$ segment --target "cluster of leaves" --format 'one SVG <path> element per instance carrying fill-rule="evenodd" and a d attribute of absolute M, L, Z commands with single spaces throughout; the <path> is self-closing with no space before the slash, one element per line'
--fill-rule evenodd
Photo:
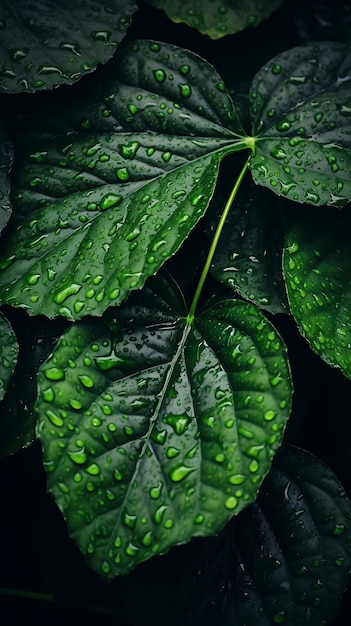
<path fill-rule="evenodd" d="M 351 198 L 351 46 L 341 41 L 308 41 L 276 54 L 254 73 L 247 93 L 231 92 L 213 65 L 194 52 L 153 38 L 132 38 L 131 16 L 164 9 L 175 22 L 183 22 L 216 40 L 267 21 L 283 2 L 185 2 L 151 1 L 138 7 L 134 1 L 77 2 L 73 11 L 67 2 L 19 2 L 15 13 L 6 1 L 0 5 L 1 55 L 0 87 L 4 111 L 10 101 L 14 109 L 0 120 L 0 225 L 2 230 L 0 268 L 0 398 L 3 410 L 0 451 L 4 457 L 35 441 L 40 441 L 47 485 L 89 567 L 108 582 L 138 567 L 147 596 L 153 596 L 145 583 L 149 559 L 200 536 L 218 535 L 208 546 L 201 576 L 188 575 L 195 580 L 184 606 L 174 607 L 174 623 L 191 624 L 204 612 L 202 623 L 328 623 L 333 618 L 348 582 L 351 563 L 351 504 L 339 481 L 322 460 L 283 441 L 293 402 L 293 379 L 286 346 L 274 320 L 277 313 L 295 320 L 300 333 L 323 361 L 351 379 L 349 225 L 348 204 Z M 234 544 L 232 565 L 225 564 L 226 598 L 220 595 L 217 581 L 228 539 Z M 206 585 L 210 586 L 214 610 L 205 617 L 209 600 L 202 597 Z M 231 182 L 227 200 L 222 174 L 228 163 Z M 136 610 L 135 623 L 143 623 Z"/>

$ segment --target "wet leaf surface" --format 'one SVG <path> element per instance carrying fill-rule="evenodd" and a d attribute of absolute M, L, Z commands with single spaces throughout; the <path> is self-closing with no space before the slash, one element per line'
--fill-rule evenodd
<path fill-rule="evenodd" d="M 151 556 L 166 552 L 174 545 L 188 542 L 194 535 L 210 535 L 219 531 L 228 520 L 252 502 L 280 444 L 291 406 L 292 387 L 284 343 L 272 326 L 253 305 L 239 301 L 223 301 L 201 315 L 189 326 L 180 295 L 160 278 L 154 280 L 154 291 L 145 290 L 119 309 L 110 320 L 85 321 L 74 325 L 61 337 L 52 357 L 43 364 L 39 372 L 38 425 L 37 432 L 42 444 L 49 489 L 66 519 L 70 532 L 92 568 L 107 579 L 126 573 Z"/>
<path fill-rule="evenodd" d="M 332 366 L 340 368 L 346 376 L 351 377 L 350 313 L 351 294 L 350 290 L 351 270 L 351 254 L 349 236 L 351 222 L 347 209 L 341 213 L 331 213 L 326 209 L 319 211 L 318 222 L 312 212 L 305 212 L 297 214 L 293 225 L 287 234 L 283 259 L 285 280 L 291 311 L 303 336 L 308 340 L 312 349 L 325 361 Z"/>
<path fill-rule="evenodd" d="M 220 161 L 228 152 L 243 148 L 245 139 L 239 136 L 240 127 L 230 98 L 214 69 L 194 54 L 171 46 L 146 41 L 130 43 L 120 49 L 115 65 L 107 71 L 97 95 L 92 98 L 90 109 L 97 116 L 87 123 L 84 115 L 80 131 L 72 134 L 66 109 L 63 113 L 67 137 L 48 138 L 46 134 L 51 121 L 43 122 L 45 138 L 33 144 L 31 129 L 27 143 L 25 134 L 18 146 L 18 162 L 14 177 L 13 201 L 17 212 L 28 215 L 21 224 L 14 220 L 3 250 L 1 292 L 2 302 L 26 308 L 30 314 L 62 315 L 70 319 L 78 319 L 87 314 L 101 315 L 104 310 L 125 300 L 130 291 L 142 287 L 147 277 L 155 274 L 162 264 L 173 255 L 206 210 L 215 186 Z M 115 127 L 124 129 L 119 132 L 105 132 L 108 117 L 113 118 Z M 71 103 L 73 126 L 77 123 L 75 103 Z M 52 124 L 56 124 L 60 114 L 53 112 Z M 101 110 L 101 98 L 105 105 Z"/>
<path fill-rule="evenodd" d="M 326 42 L 319 42 L 300 46 L 277 55 L 258 72 L 252 83 L 250 95 L 253 133 L 256 137 L 256 151 L 251 161 L 251 170 L 255 182 L 295 201 L 309 204 L 342 206 L 349 202 L 351 195 L 350 169 L 351 165 L 351 78 L 350 74 L 351 48 L 346 44 Z"/>
<path fill-rule="evenodd" d="M 0 120 L 0 233 L 7 224 L 11 214 L 11 207 L 9 198 L 10 186 L 10 178 L 9 180 L 11 166 L 13 161 L 13 146 L 2 122 Z"/>
<path fill-rule="evenodd" d="M 17 0 L 15 6 L 8 0 L 3 0 L 0 7 L 0 93 L 32 92 L 45 89 L 51 89 L 60 85 L 73 83 L 112 57 L 117 46 L 124 37 L 137 6 L 133 0 L 102 0 L 98 3 L 82 0 L 77 0 L 73 3 L 66 0 L 62 0 L 58 3 L 51 0 L 33 0 L 29 3 L 25 0 Z"/>
<path fill-rule="evenodd" d="M 3 400 L 7 387 L 16 365 L 18 353 L 18 342 L 15 334 L 10 324 L 4 315 L 0 312 L 0 401 Z"/>
<path fill-rule="evenodd" d="M 163 624 L 166 619 L 169 624 L 189 626 L 198 623 L 208 626 L 231 624 L 270 626 L 281 624 L 288 626 L 307 623 L 314 625 L 330 624 L 338 609 L 342 595 L 347 586 L 351 557 L 350 533 L 351 529 L 350 504 L 337 477 L 324 462 L 308 452 L 293 446 L 283 445 L 274 458 L 272 468 L 262 484 L 257 501 L 230 522 L 216 538 L 194 540 L 187 549 L 180 547 L 156 562 L 144 563 L 131 577 L 132 586 L 126 586 L 127 599 L 134 626 L 142 625 L 151 614 L 155 626 Z M 139 593 L 139 603 L 132 603 L 132 590 Z"/>
<path fill-rule="evenodd" d="M 288 307 L 282 271 L 282 255 L 284 239 L 284 232 L 281 216 L 284 209 L 280 201 L 270 193 L 257 187 L 247 180 L 239 192 L 234 206 L 229 214 L 212 264 L 211 271 L 212 276 L 261 308 L 274 313 L 283 313 L 288 311 Z M 213 233 L 219 218 L 215 222 L 212 210 L 207 219 L 208 228 L 207 232 L 209 239 Z"/>
<path fill-rule="evenodd" d="M 267 18 L 281 5 L 282 0 L 270 0 L 263 2 L 257 2 L 254 0 L 250 0 L 243 2 L 238 2 L 234 0 L 204 0 L 200 3 L 193 0 L 147 0 L 149 4 L 157 8 L 164 10 L 170 18 L 175 22 L 182 22 L 198 30 L 203 34 L 208 35 L 213 39 L 218 39 L 226 35 L 236 33 L 248 27 L 257 26 L 263 20 Z"/>

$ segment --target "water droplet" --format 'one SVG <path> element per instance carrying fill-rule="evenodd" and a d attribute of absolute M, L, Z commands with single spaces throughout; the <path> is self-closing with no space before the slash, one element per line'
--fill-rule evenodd
<path fill-rule="evenodd" d="M 246 481 L 246 476 L 245 476 L 241 474 L 237 474 L 229 476 L 228 481 L 231 484 L 237 485 L 241 484 Z"/>
<path fill-rule="evenodd" d="M 102 198 L 100 202 L 100 209 L 103 211 L 113 207 L 116 207 L 122 200 L 122 195 L 118 194 L 109 193 Z"/>
<path fill-rule="evenodd" d="M 68 451 L 67 452 L 68 455 L 71 460 L 75 463 L 79 465 L 86 463 L 88 457 L 84 450 L 84 448 L 80 449 L 82 450 L 72 452 Z"/>
<path fill-rule="evenodd" d="M 270 155 L 275 158 L 279 160 L 285 159 L 287 156 L 286 152 L 280 148 L 279 147 L 275 147 L 270 151 Z"/>
<path fill-rule="evenodd" d="M 55 398 L 55 394 L 53 389 L 50 387 L 43 390 L 42 396 L 43 394 L 43 399 L 47 402 L 53 402 Z"/>
<path fill-rule="evenodd" d="M 134 528 L 136 524 L 137 517 L 134 515 L 130 515 L 126 512 L 124 512 L 123 517 L 123 524 L 129 528 Z"/>
<path fill-rule="evenodd" d="M 143 536 L 141 541 L 144 546 L 150 546 L 152 543 L 152 533 L 153 532 L 149 531 Z"/>
<path fill-rule="evenodd" d="M 238 499 L 233 496 L 231 496 L 227 498 L 225 502 L 225 507 L 230 510 L 231 510 L 237 507 L 238 505 Z"/>
<path fill-rule="evenodd" d="M 272 410 L 267 410 L 264 414 L 264 419 L 267 421 L 271 421 L 275 418 L 277 414 Z"/>
<path fill-rule="evenodd" d="M 165 423 L 170 424 L 173 428 L 175 432 L 177 435 L 181 435 L 185 432 L 190 421 L 189 417 L 185 415 L 168 414 L 164 419 Z"/>
<path fill-rule="evenodd" d="M 153 74 L 157 82 L 161 83 L 165 81 L 167 77 L 167 76 L 166 72 L 162 69 L 155 69 L 157 70 L 153 70 Z"/>
<path fill-rule="evenodd" d="M 282 610 L 275 614 L 273 618 L 275 623 L 280 624 L 284 623 L 286 620 L 286 615 L 284 610 Z"/>
<path fill-rule="evenodd" d="M 93 463 L 86 468 L 86 472 L 93 476 L 100 474 L 101 470 L 99 466 L 95 463 Z"/>
<path fill-rule="evenodd" d="M 44 374 L 47 379 L 55 381 L 62 380 L 66 377 L 65 376 L 64 370 L 60 369 L 62 368 L 53 367 L 44 371 Z"/>
<path fill-rule="evenodd" d="M 175 482 L 179 482 L 185 478 L 195 470 L 195 468 L 191 467 L 187 467 L 183 465 L 178 465 L 170 471 L 170 478 Z"/>
<path fill-rule="evenodd" d="M 77 294 L 81 288 L 81 285 L 73 283 L 73 284 L 63 289 L 59 292 L 53 297 L 55 303 L 58 304 L 62 304 L 69 296 Z"/>
<path fill-rule="evenodd" d="M 190 97 L 192 92 L 191 87 L 190 85 L 185 83 L 186 84 L 179 84 L 179 88 L 180 90 L 181 96 L 185 98 L 189 98 Z"/>
<path fill-rule="evenodd" d="M 46 414 L 52 424 L 57 427 L 62 427 L 64 424 L 64 422 L 62 418 L 52 411 L 47 409 Z"/>
<path fill-rule="evenodd" d="M 119 144 L 119 150 L 122 156 L 127 159 L 134 159 L 141 144 L 137 141 L 131 141 L 125 144 Z"/>
<path fill-rule="evenodd" d="M 92 32 L 91 33 L 91 37 L 96 41 L 101 41 L 104 43 L 108 43 L 110 39 L 111 35 L 111 32 L 107 31 L 94 31 Z"/>
<path fill-rule="evenodd" d="M 249 465 L 249 471 L 252 473 L 256 473 L 259 468 L 259 464 L 256 460 L 252 460 Z"/>

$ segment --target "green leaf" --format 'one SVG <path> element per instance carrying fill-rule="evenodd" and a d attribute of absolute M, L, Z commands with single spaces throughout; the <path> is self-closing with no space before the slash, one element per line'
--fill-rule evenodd
<path fill-rule="evenodd" d="M 319 212 L 317 221 L 314 215 L 305 211 L 301 215 L 297 215 L 293 225 L 286 236 L 283 265 L 285 279 L 290 308 L 301 333 L 309 342 L 312 349 L 327 363 L 341 369 L 345 375 L 351 378 L 351 349 L 350 338 L 351 322 L 351 256 L 349 235 L 351 224 L 350 216 L 347 211 L 331 215 L 329 210 L 325 209 Z"/>
<path fill-rule="evenodd" d="M 3 124 L 0 119 L 0 233 L 7 224 L 11 214 L 11 208 L 9 198 L 10 184 L 9 175 L 13 159 L 13 146 Z"/>
<path fill-rule="evenodd" d="M 349 202 L 351 195 L 351 80 L 350 75 L 351 47 L 342 43 L 320 42 L 300 46 L 277 55 L 259 71 L 253 80 L 250 93 L 252 124 L 256 150 L 250 164 L 254 181 L 271 189 L 276 193 L 298 202 L 316 205 L 329 205 L 342 206 Z"/>
<path fill-rule="evenodd" d="M 102 0 L 98 3 L 82 0 L 77 0 L 73 3 L 68 0 L 62 0 L 58 3 L 51 0 L 17 0 L 15 8 L 10 0 L 3 0 L 0 7 L 0 56 L 2 69 L 0 75 L 0 93 L 32 92 L 44 89 L 51 89 L 60 85 L 73 83 L 89 72 L 93 71 L 97 65 L 110 59 L 124 36 L 137 6 L 133 0 Z"/>
<path fill-rule="evenodd" d="M 20 348 L 15 369 L 8 383 L 5 396 L 1 402 L 0 437 L 0 459 L 14 454 L 22 448 L 30 446 L 36 440 L 36 420 L 37 416 L 33 409 L 37 395 L 37 383 L 36 378 L 39 367 L 43 362 L 50 355 L 58 337 L 67 326 L 68 322 L 62 318 L 53 321 L 41 316 L 29 318 L 24 311 L 11 310 L 12 315 L 9 320 L 13 329 L 12 334 L 18 341 Z M 9 350 L 9 342 L 7 336 L 6 349 Z M 13 346 L 13 352 L 15 357 L 15 346 Z"/>
<path fill-rule="evenodd" d="M 284 444 L 274 457 L 271 470 L 263 482 L 256 502 L 248 507 L 230 522 L 217 537 L 192 543 L 187 549 L 178 548 L 156 563 L 146 563 L 133 572 L 126 587 L 126 603 L 130 608 L 133 625 L 140 626 L 150 621 L 156 626 L 161 626 L 166 623 L 170 626 L 200 624 L 204 626 L 217 626 L 221 624 L 269 626 L 280 624 L 291 626 L 308 623 L 314 626 L 327 625 L 337 615 L 342 595 L 347 587 L 351 562 L 351 503 L 336 475 L 322 460 L 304 450 Z M 138 603 L 132 601 L 137 595 Z"/>
<path fill-rule="evenodd" d="M 0 311 L 0 401 L 3 400 L 7 387 L 16 365 L 18 353 L 18 344 L 16 336 L 10 324 L 3 314 Z"/>
<path fill-rule="evenodd" d="M 200 3 L 193 0 L 147 0 L 148 4 L 165 11 L 170 19 L 177 23 L 182 22 L 191 27 L 195 28 L 203 34 L 207 35 L 213 39 L 218 39 L 226 35 L 236 33 L 250 26 L 256 26 L 263 20 L 267 18 L 281 5 L 282 0 L 267 0 L 264 2 L 256 2 L 256 0 L 248 0 L 244 2 L 238 2 L 235 0 L 204 0 Z"/>
<path fill-rule="evenodd" d="M 211 275 L 224 284 L 229 286 L 246 299 L 251 301 L 260 307 L 273 313 L 287 312 L 288 307 L 282 272 L 282 256 L 284 237 L 283 227 L 281 219 L 282 208 L 280 200 L 267 191 L 254 186 L 251 181 L 245 181 L 238 194 L 235 205 L 229 214 L 211 268 Z M 212 211 L 207 217 L 210 227 L 207 232 L 209 237 L 219 219 L 214 222 Z M 222 204 L 217 201 L 216 206 Z"/>
<path fill-rule="evenodd" d="M 26 308 L 30 314 L 61 315 L 75 320 L 87 314 L 100 315 L 110 306 L 121 303 L 132 290 L 140 288 L 179 247 L 206 210 L 215 186 L 220 161 L 229 152 L 246 147 L 246 138 L 238 135 L 240 129 L 232 102 L 215 70 L 196 55 L 166 44 L 145 41 L 129 43 L 118 51 L 115 70 L 112 65 L 104 76 L 98 95 L 84 105 L 97 114 L 90 124 L 95 130 L 73 133 L 67 120 L 67 137 L 45 137 L 34 143 L 29 132 L 28 145 L 24 136 L 18 147 L 18 162 L 14 177 L 13 200 L 17 213 L 28 214 L 20 226 L 14 221 L 8 234 L 0 263 L 2 270 L 0 296 L 3 302 Z M 122 125 L 126 130 L 105 133 L 107 104 L 116 129 Z M 58 113 L 53 112 L 52 123 L 56 124 Z M 71 103 L 75 120 L 75 103 Z M 101 98 L 106 103 L 101 111 Z"/>
<path fill-rule="evenodd" d="M 43 364 L 39 372 L 38 421 L 37 432 L 42 444 L 49 489 L 66 519 L 69 530 L 92 568 L 108 579 L 127 572 L 143 560 L 167 551 L 174 545 L 188 542 L 193 535 L 213 535 L 235 514 L 252 502 L 281 442 L 286 421 L 290 413 L 292 389 L 285 346 L 271 325 L 253 305 L 239 301 L 223 301 L 188 324 L 181 296 L 159 278 L 154 280 L 154 289 L 134 294 L 130 302 L 113 312 L 114 317 L 74 324 L 61 338 L 51 358 Z"/>

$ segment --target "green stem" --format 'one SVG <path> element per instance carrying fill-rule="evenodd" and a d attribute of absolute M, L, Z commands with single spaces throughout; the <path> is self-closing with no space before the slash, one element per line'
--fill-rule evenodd
<path fill-rule="evenodd" d="M 224 225 L 231 207 L 247 170 L 251 154 L 250 153 L 241 170 L 226 204 L 219 222 L 213 239 L 196 289 L 189 311 L 187 318 L 187 322 L 191 324 L 194 318 L 197 305 L 206 279 L 220 238 Z"/>

